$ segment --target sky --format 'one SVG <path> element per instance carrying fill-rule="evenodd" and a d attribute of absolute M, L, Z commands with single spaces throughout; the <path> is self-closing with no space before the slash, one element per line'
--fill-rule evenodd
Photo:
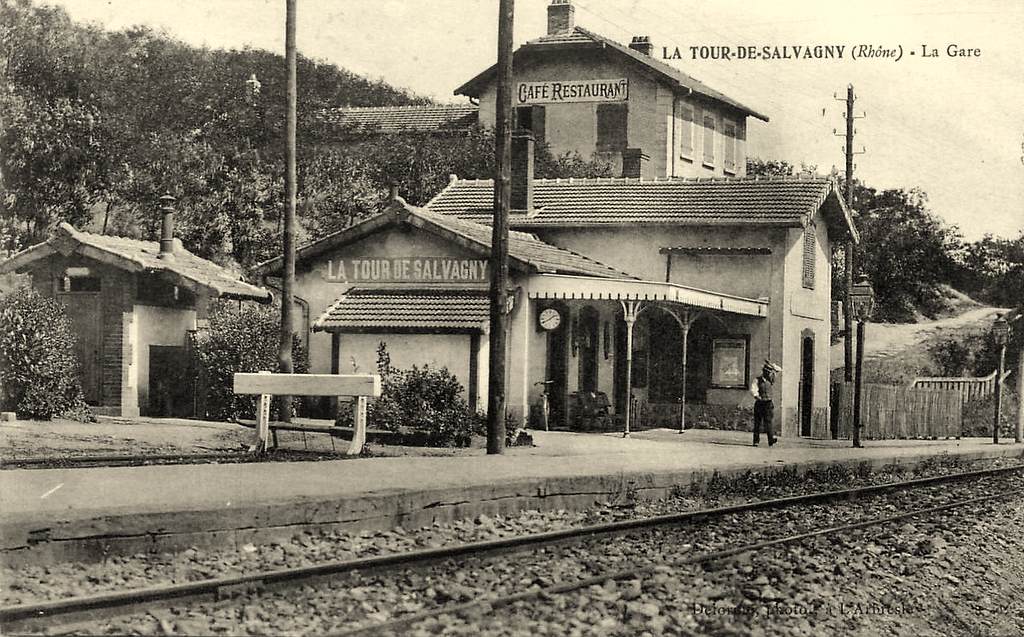
<path fill-rule="evenodd" d="M 749 155 L 815 165 L 821 173 L 844 168 L 843 137 L 846 86 L 855 88 L 856 139 L 855 176 L 874 188 L 920 188 L 928 194 L 931 209 L 973 241 L 986 233 L 1014 239 L 1024 228 L 1024 65 L 1020 61 L 1024 39 L 1024 0 L 771 0 L 574 0 L 576 24 L 627 44 L 633 35 L 650 35 L 658 58 L 679 48 L 684 58 L 666 61 L 708 85 L 769 116 L 769 123 L 748 119 Z M 465 102 L 451 91 L 495 61 L 496 53 L 497 0 L 298 0 L 297 42 L 300 53 L 444 102 Z M 257 47 L 283 53 L 285 0 L 50 0 L 65 7 L 73 18 L 117 29 L 139 24 L 149 25 L 189 43 L 217 48 Z M 786 46 L 844 46 L 844 59 L 695 60 L 690 47 Z M 515 10 L 515 46 L 545 33 L 547 0 L 517 0 Z M 860 46 L 902 50 L 902 58 L 850 58 Z M 981 54 L 949 56 L 949 45 Z"/>

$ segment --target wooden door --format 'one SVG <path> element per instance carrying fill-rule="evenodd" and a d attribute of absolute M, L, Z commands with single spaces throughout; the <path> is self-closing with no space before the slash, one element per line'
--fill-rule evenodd
<path fill-rule="evenodd" d="M 102 397 L 102 312 L 101 295 L 97 293 L 73 293 L 58 294 L 59 300 L 65 305 L 74 330 L 76 344 L 75 348 L 80 367 L 79 376 L 85 400 L 89 405 L 99 405 Z"/>
<path fill-rule="evenodd" d="M 802 340 L 802 350 L 799 391 L 800 405 L 800 436 L 811 437 L 812 429 L 813 404 L 814 348 L 814 339 L 805 336 Z"/>

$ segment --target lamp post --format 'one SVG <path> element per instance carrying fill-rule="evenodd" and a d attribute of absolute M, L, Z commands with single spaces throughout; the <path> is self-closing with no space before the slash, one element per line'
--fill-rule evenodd
<path fill-rule="evenodd" d="M 1003 317 L 999 317 L 994 322 L 992 328 L 992 334 L 994 342 L 999 348 L 999 361 L 995 381 L 995 402 L 993 426 L 993 443 L 998 445 L 999 439 L 999 424 L 1001 411 L 1003 376 L 1005 371 L 1005 356 L 1006 348 L 1009 338 L 1010 328 L 1009 324 Z"/>
<path fill-rule="evenodd" d="M 854 383 L 853 412 L 853 447 L 858 448 L 862 447 L 860 436 L 861 421 L 862 373 L 865 333 L 865 324 L 870 318 L 873 312 L 875 301 L 875 293 L 866 276 L 861 276 L 857 283 L 852 286 L 851 299 L 851 304 L 853 316 L 857 321 L 856 344 L 856 362 Z"/>

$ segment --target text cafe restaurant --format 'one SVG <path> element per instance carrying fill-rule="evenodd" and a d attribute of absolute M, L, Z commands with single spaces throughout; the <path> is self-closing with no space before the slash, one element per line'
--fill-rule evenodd
<path fill-rule="evenodd" d="M 552 426 L 583 427 L 581 415 L 606 397 L 613 427 L 623 428 L 628 413 L 632 426 L 711 426 L 749 426 L 752 399 L 747 389 L 767 358 L 782 366 L 775 389 L 777 431 L 793 436 L 828 437 L 831 250 L 835 243 L 858 240 L 852 220 L 832 179 L 813 176 L 770 179 L 745 178 L 746 119 L 766 117 L 652 57 L 650 39 L 639 36 L 627 47 L 574 24 L 572 2 L 556 0 L 548 8 L 548 34 L 522 45 L 513 56 L 517 129 L 513 142 L 507 404 L 513 415 L 537 423 L 543 383 L 548 380 Z M 394 367 L 447 367 L 465 387 L 467 400 L 478 409 L 486 408 L 489 324 L 487 291 L 494 182 L 453 178 L 447 186 L 423 207 L 411 206 L 394 192 L 380 214 L 298 249 L 296 293 L 309 343 L 312 371 L 327 373 L 373 372 L 380 342 L 384 342 Z M 533 147 L 539 138 L 557 155 L 568 151 L 603 158 L 623 174 L 614 178 L 555 180 L 533 178 Z M 478 124 L 494 126 L 495 70 L 492 66 L 455 91 L 470 98 Z M 408 124 L 429 113 L 431 126 L 444 126 L 437 107 L 391 107 L 383 109 L 337 109 L 342 117 L 377 118 L 374 125 L 387 129 L 389 117 Z M 280 258 L 260 265 L 263 276 L 281 276 Z M 467 105 L 449 107 L 464 121 Z"/>

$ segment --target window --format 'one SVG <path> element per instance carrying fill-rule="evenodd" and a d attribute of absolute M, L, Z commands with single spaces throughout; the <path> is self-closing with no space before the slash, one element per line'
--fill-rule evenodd
<path fill-rule="evenodd" d="M 736 126 L 733 122 L 725 121 L 723 125 L 724 161 L 724 170 L 731 173 L 736 173 L 736 146 L 737 142 L 736 137 Z"/>
<path fill-rule="evenodd" d="M 62 290 L 65 292 L 97 292 L 101 291 L 101 278 L 93 273 L 88 267 L 70 267 L 65 270 Z"/>
<path fill-rule="evenodd" d="M 535 140 L 538 144 L 544 142 L 545 128 L 545 106 L 526 106 L 515 108 L 513 128 L 530 130 L 533 134 Z"/>
<path fill-rule="evenodd" d="M 810 224 L 805 230 L 804 234 L 802 264 L 802 284 L 804 288 L 814 289 L 815 284 L 816 244 L 816 228 L 814 224 Z"/>
<path fill-rule="evenodd" d="M 705 165 L 714 166 L 715 154 L 714 150 L 715 140 L 715 133 L 716 127 L 714 115 L 710 113 L 706 113 L 703 118 L 704 131 L 703 142 L 703 161 Z"/>
<path fill-rule="evenodd" d="M 624 150 L 627 146 L 627 130 L 628 110 L 627 106 L 618 104 L 602 104 L 597 107 L 597 139 L 596 150 L 600 152 L 614 152 Z"/>
<path fill-rule="evenodd" d="M 692 106 L 681 103 L 676 121 L 677 127 L 677 138 L 679 141 L 679 152 L 680 158 L 687 159 L 691 159 L 693 152 L 693 119 L 694 115 Z"/>

